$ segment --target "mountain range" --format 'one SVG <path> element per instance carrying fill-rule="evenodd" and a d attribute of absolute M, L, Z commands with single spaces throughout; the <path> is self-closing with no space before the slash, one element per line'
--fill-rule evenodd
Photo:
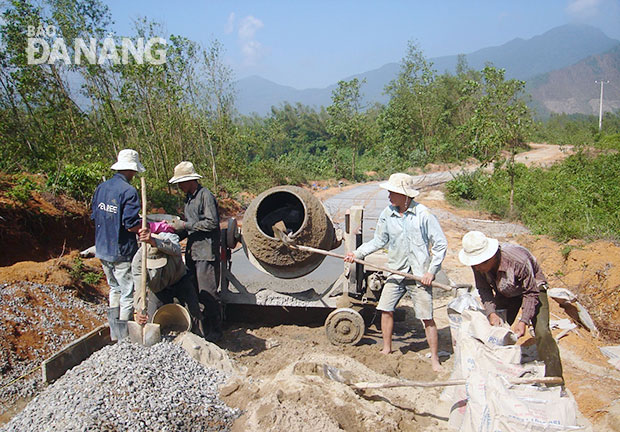
<path fill-rule="evenodd" d="M 597 114 L 600 89 L 595 81 L 610 80 L 605 89 L 604 110 L 614 110 L 620 108 L 620 41 L 610 38 L 598 29 L 590 26 L 570 24 L 555 28 L 526 40 L 518 38 L 499 46 L 484 48 L 465 55 L 469 67 L 479 70 L 487 63 L 506 69 L 506 77 L 526 80 L 528 92 L 532 95 L 531 105 L 543 116 L 556 112 Z M 286 102 L 293 104 L 299 103 L 317 108 L 330 105 L 332 92 L 337 88 L 337 83 L 324 88 L 297 89 L 281 85 L 257 76 L 252 76 L 236 81 L 237 97 L 237 108 L 241 114 L 267 115 L 272 106 L 280 106 Z M 385 64 L 380 68 L 343 78 L 348 81 L 354 78 L 365 80 L 362 90 L 366 104 L 387 103 L 388 97 L 383 93 L 386 85 L 397 76 L 400 68 L 399 62 Z M 433 68 L 440 73 L 453 73 L 457 63 L 458 55 L 429 58 L 433 64 Z"/>

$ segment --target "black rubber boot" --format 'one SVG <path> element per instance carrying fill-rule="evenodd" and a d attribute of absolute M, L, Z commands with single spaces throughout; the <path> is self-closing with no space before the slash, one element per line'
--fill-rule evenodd
<path fill-rule="evenodd" d="M 108 322 L 110 329 L 110 337 L 113 342 L 119 340 L 119 335 L 117 322 L 119 317 L 120 311 L 120 307 L 114 307 L 112 308 L 108 308 L 107 314 Z"/>
<path fill-rule="evenodd" d="M 216 301 L 210 301 L 206 306 L 205 311 L 207 316 L 208 324 L 208 331 L 205 337 L 207 341 L 215 343 L 219 341 L 223 337 L 222 324 L 222 312 L 221 305 Z"/>

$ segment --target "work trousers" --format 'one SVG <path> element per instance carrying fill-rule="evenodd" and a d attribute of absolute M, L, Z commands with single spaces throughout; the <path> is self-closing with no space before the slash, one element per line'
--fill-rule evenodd
<path fill-rule="evenodd" d="M 558 347 L 549 327 L 549 305 L 546 290 L 542 290 L 539 294 L 539 301 L 536 307 L 534 316 L 531 321 L 534 328 L 536 345 L 539 358 L 545 363 L 545 376 L 552 376 L 563 377 L 563 372 Z M 508 298 L 497 294 L 495 301 L 497 309 L 506 309 L 507 313 L 507 321 L 511 326 L 515 320 L 522 303 L 522 297 L 518 297 Z"/>
<path fill-rule="evenodd" d="M 190 273 L 195 275 L 198 289 L 198 299 L 203 309 L 203 323 L 202 332 L 206 334 L 212 332 L 221 333 L 222 311 L 220 297 L 218 290 L 220 273 L 219 260 L 209 261 L 193 261 L 190 256 L 186 253 L 186 264 Z"/>
<path fill-rule="evenodd" d="M 109 307 L 112 308 L 120 307 L 119 320 L 129 320 L 133 318 L 133 305 L 134 283 L 132 274 L 130 261 L 112 262 L 101 260 L 102 265 L 109 287 Z"/>
<path fill-rule="evenodd" d="M 164 305 L 177 302 L 187 308 L 190 314 L 192 322 L 192 332 L 202 336 L 200 328 L 200 324 L 203 318 L 202 313 L 200 309 L 194 276 L 186 273 L 178 282 L 156 293 L 147 289 L 147 313 L 151 321 L 157 309 Z"/>

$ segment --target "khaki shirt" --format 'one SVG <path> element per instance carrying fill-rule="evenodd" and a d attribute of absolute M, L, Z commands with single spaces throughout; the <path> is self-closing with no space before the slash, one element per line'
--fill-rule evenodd
<path fill-rule="evenodd" d="M 185 274 L 187 270 L 183 261 L 178 235 L 171 233 L 151 234 L 155 241 L 157 249 L 167 256 L 167 262 L 165 266 L 155 269 L 147 269 L 147 288 L 156 293 L 161 291 L 178 282 Z M 142 245 L 135 255 L 132 262 L 132 274 L 134 278 L 135 287 L 139 287 L 141 282 Z"/>

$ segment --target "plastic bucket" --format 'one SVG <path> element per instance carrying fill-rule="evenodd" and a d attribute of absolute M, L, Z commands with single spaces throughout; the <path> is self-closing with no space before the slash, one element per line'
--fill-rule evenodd
<path fill-rule="evenodd" d="M 186 308 L 178 304 L 166 304 L 159 308 L 154 314 L 152 322 L 156 324 L 160 324 L 162 335 L 172 332 L 178 332 L 178 333 L 190 330 L 192 324 L 190 315 Z"/>

